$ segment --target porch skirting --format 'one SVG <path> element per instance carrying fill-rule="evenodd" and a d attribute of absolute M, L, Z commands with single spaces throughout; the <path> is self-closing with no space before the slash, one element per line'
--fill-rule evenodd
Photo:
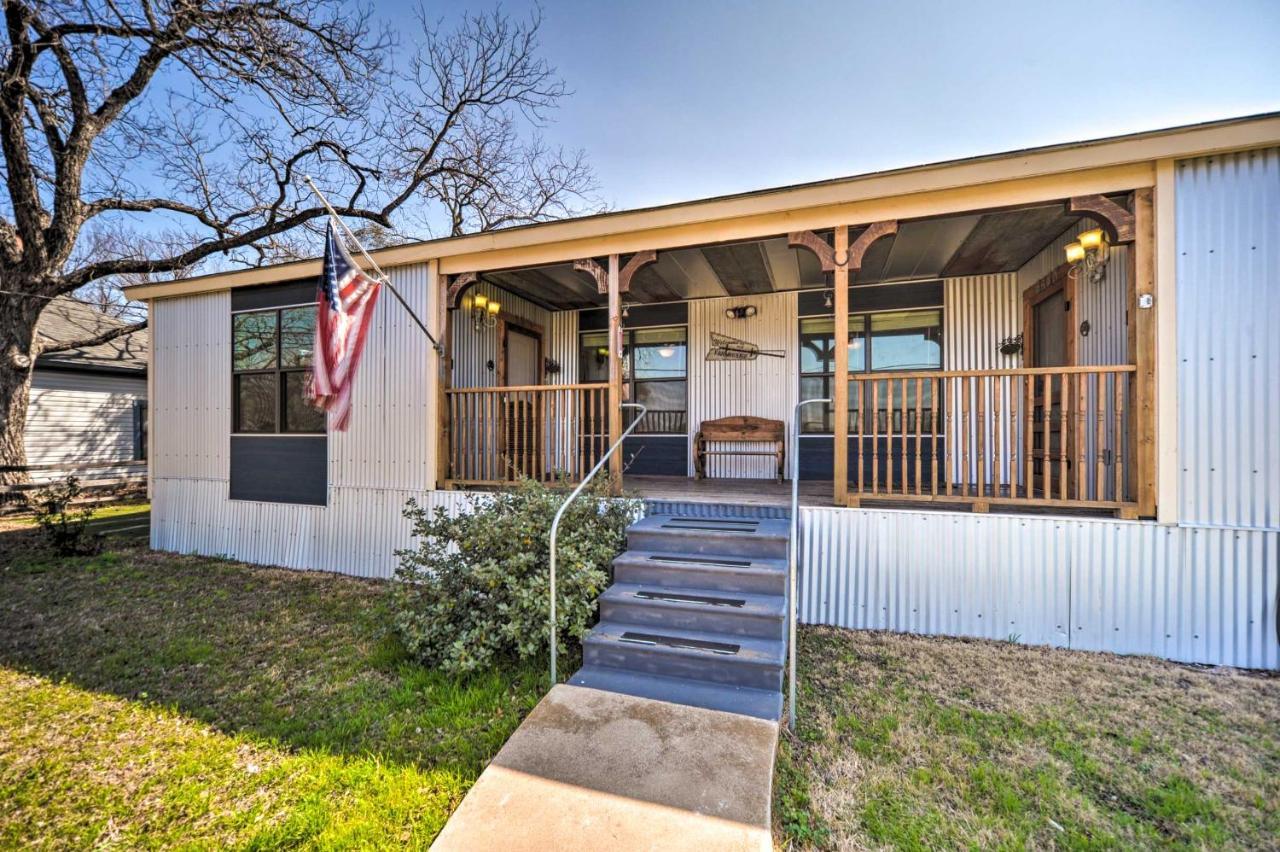
<path fill-rule="evenodd" d="M 1280 562 L 1280 531 L 1170 526 L 1149 522 L 927 511 L 801 507 L 800 619 L 803 623 L 980 638 L 1131 654 L 1148 654 L 1180 661 L 1272 669 L 1280 668 L 1276 613 Z M 395 570 L 394 550 L 409 545 L 409 527 L 400 513 L 409 497 L 453 511 L 466 510 L 466 492 L 330 487 L 327 507 L 229 500 L 226 479 L 156 478 L 153 483 L 152 546 L 160 550 L 223 556 L 255 563 L 385 578 Z"/>

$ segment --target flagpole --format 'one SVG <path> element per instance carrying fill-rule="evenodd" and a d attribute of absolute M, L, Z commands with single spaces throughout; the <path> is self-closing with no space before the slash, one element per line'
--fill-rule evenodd
<path fill-rule="evenodd" d="M 358 238 L 344 222 L 325 196 L 314 183 L 309 174 L 303 174 L 304 179 L 312 191 L 343 230 L 375 272 L 428 338 L 438 354 L 443 354 L 442 347 L 425 325 L 391 282 L 389 278 L 365 249 Z"/>

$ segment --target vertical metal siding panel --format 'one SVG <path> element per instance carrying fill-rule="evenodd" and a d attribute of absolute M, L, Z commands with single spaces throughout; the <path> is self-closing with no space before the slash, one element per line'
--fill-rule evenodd
<path fill-rule="evenodd" d="M 788 448 L 790 443 L 792 412 L 798 396 L 798 352 L 799 336 L 797 292 L 698 300 L 689 303 L 688 388 L 690 442 L 687 475 L 694 474 L 692 439 L 702 421 L 736 415 L 752 415 L 786 422 Z M 754 361 L 706 361 L 712 331 L 752 342 L 763 350 L 777 350 L 785 353 L 783 358 L 761 356 Z M 731 478 L 774 478 L 775 472 L 771 458 L 713 457 L 708 461 L 709 476 Z M 746 319 L 725 318 L 725 308 L 747 304 L 757 306 L 757 316 Z M 788 472 L 796 460 L 787 458 Z"/>
<path fill-rule="evenodd" d="M 1020 366 L 1020 357 L 1001 355 L 998 346 L 1003 339 L 1017 335 L 1021 327 L 1021 294 L 1016 273 L 997 274 L 944 279 L 943 367 L 948 370 L 979 370 L 1014 369 Z M 963 460 L 957 455 L 952 462 L 952 476 L 958 481 L 974 482 L 978 460 L 971 458 L 968 472 L 963 470 Z M 1002 456 L 1007 482 L 1010 453 L 1008 434 L 1002 434 Z M 992 412 L 991 397 L 988 391 L 984 404 L 984 411 Z M 990 440 L 993 417 L 987 416 L 986 426 Z M 955 394 L 947 393 L 943 399 L 952 399 Z M 951 382 L 951 391 L 959 385 Z M 989 477 L 991 468 L 988 461 L 987 472 Z M 971 434 L 966 440 L 974 440 Z"/>
<path fill-rule="evenodd" d="M 230 292 L 223 292 L 155 301 L 152 306 L 153 363 L 156 399 L 152 400 L 155 434 L 152 438 L 152 463 L 154 475 L 222 479 L 227 478 L 230 419 Z"/>
<path fill-rule="evenodd" d="M 491 387 L 497 384 L 497 331 L 493 328 L 474 329 L 468 313 L 460 308 L 450 312 L 454 359 L 452 383 L 454 387 Z M 503 312 L 541 327 L 546 331 L 552 314 L 539 306 L 482 280 L 467 291 L 467 295 L 483 295 L 500 303 Z M 489 371 L 487 364 L 494 361 L 494 369 Z"/>
<path fill-rule="evenodd" d="M 431 368 L 430 343 L 406 311 L 388 292 L 383 294 L 376 307 L 352 400 L 351 422 L 347 432 L 329 432 L 329 484 L 331 489 L 348 487 L 427 490 L 434 481 L 430 449 L 435 429 L 430 414 L 435 383 Z M 429 296 L 428 265 L 424 263 L 394 268 L 388 271 L 393 283 L 420 317 L 429 317 Z"/>
<path fill-rule="evenodd" d="M 547 356 L 559 363 L 561 372 L 553 376 L 548 376 L 548 384 L 565 385 L 577 383 L 579 363 L 579 311 L 563 311 L 549 314 L 547 332 Z"/>
<path fill-rule="evenodd" d="M 1178 312 L 1180 489 L 1183 522 L 1280 530 L 1280 433 L 1273 416 L 1280 407 L 1280 346 L 1273 323 L 1280 314 L 1280 148 L 1179 161 L 1176 179 L 1176 287 Z"/>
<path fill-rule="evenodd" d="M 1280 534 L 1260 531 L 1194 529 L 1110 520 L 1047 518 L 863 509 L 802 508 L 799 613 L 803 622 L 845 627 L 1002 639 L 1016 634 L 1021 642 L 1121 653 L 1153 654 L 1183 661 L 1273 669 L 1280 668 L 1276 634 L 1277 558 Z"/>

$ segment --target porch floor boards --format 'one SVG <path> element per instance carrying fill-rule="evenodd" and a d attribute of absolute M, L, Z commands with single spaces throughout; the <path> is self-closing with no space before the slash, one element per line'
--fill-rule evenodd
<path fill-rule="evenodd" d="M 785 507 L 790 505 L 791 481 L 778 482 L 773 479 L 696 479 L 674 476 L 648 476 L 626 475 L 623 480 L 623 491 L 646 499 L 679 502 L 720 503 L 749 506 Z M 801 481 L 799 488 L 799 506 L 831 506 L 833 486 L 832 481 Z"/>

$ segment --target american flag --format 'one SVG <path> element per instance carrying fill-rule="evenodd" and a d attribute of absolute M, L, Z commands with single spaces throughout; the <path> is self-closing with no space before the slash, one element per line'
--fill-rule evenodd
<path fill-rule="evenodd" d="M 310 397 L 316 407 L 328 412 L 331 428 L 345 432 L 349 418 L 352 385 L 381 285 L 358 268 L 339 239 L 333 220 L 328 225 L 323 273 L 319 283 L 313 376 L 310 386 Z"/>

